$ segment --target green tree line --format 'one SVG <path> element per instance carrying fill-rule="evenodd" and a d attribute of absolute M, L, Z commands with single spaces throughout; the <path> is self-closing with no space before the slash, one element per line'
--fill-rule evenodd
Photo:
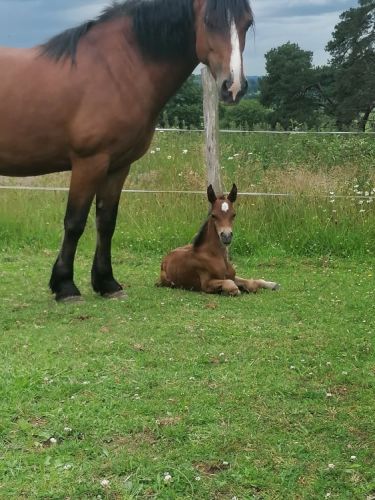
<path fill-rule="evenodd" d="M 375 130 L 375 0 L 358 0 L 358 6 L 342 13 L 326 49 L 330 55 L 329 63 L 321 67 L 313 66 L 313 52 L 301 49 L 296 43 L 289 42 L 271 50 L 266 55 L 266 75 L 258 81 L 253 78 L 249 79 L 250 91 L 247 97 L 236 107 L 220 106 L 220 124 L 222 128 L 230 128 L 250 130 L 258 129 L 303 130 Z M 169 102 L 164 110 L 159 123 L 162 127 L 193 128 L 203 127 L 202 91 L 200 79 L 193 75 L 184 85 L 178 94 Z"/>

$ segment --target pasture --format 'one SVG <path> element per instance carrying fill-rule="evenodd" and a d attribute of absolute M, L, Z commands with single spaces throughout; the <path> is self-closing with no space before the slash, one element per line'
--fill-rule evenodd
<path fill-rule="evenodd" d="M 374 302 L 375 195 L 375 142 L 372 136 L 272 136 L 235 134 L 221 137 L 224 186 L 236 182 L 241 191 L 286 192 L 296 195 L 289 198 L 239 197 L 232 257 L 240 275 L 267 278 L 281 283 L 282 291 L 232 299 L 154 287 L 162 256 L 172 248 L 191 240 L 207 212 L 205 196 L 166 194 L 151 195 L 130 193 L 123 196 L 113 251 L 114 269 L 129 294 L 128 300 L 107 301 L 92 294 L 89 279 L 94 242 L 94 218 L 92 214 L 76 258 L 76 280 L 86 301 L 70 305 L 55 305 L 47 289 L 50 270 L 59 246 L 66 193 L 0 191 L 0 351 L 2 355 L 0 411 L 0 498 L 151 498 L 274 499 L 297 498 L 373 498 L 375 494 L 375 433 L 373 424 L 375 379 Z M 150 153 L 134 166 L 126 188 L 205 190 L 201 137 L 196 134 L 157 134 Z M 31 185 L 67 186 L 67 175 L 21 180 Z M 19 179 L 1 179 L 1 184 L 20 184 Z"/>

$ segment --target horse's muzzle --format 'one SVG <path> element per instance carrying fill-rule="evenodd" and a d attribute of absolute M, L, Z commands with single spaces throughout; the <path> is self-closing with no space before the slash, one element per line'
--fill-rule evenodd
<path fill-rule="evenodd" d="M 233 80 L 225 80 L 221 86 L 220 95 L 220 100 L 226 104 L 237 104 L 246 93 L 248 89 L 248 83 L 246 79 L 243 79 L 241 88 L 235 97 L 231 89 L 233 85 Z"/>
<path fill-rule="evenodd" d="M 231 244 L 233 236 L 233 233 L 231 232 L 223 232 L 221 233 L 220 234 L 220 239 L 223 244 L 227 246 Z"/>

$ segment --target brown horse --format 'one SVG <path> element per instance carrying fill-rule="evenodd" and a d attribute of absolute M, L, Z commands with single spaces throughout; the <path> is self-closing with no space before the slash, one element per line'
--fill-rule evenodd
<path fill-rule="evenodd" d="M 257 291 L 262 288 L 276 290 L 280 287 L 277 283 L 262 280 L 244 279 L 237 276 L 228 256 L 228 248 L 233 238 L 233 225 L 235 214 L 233 204 L 237 197 L 237 188 L 235 184 L 227 197 L 222 196 L 217 198 L 211 184 L 207 191 L 208 199 L 212 206 L 209 216 L 194 240 L 193 244 L 178 248 L 166 256 L 162 262 L 159 286 L 174 287 L 209 293 L 222 293 L 233 296 L 240 295 L 241 290 L 248 293 Z"/>
<path fill-rule="evenodd" d="M 50 286 L 58 301 L 80 297 L 80 293 L 73 280 L 73 265 L 78 241 L 83 232 L 92 201 L 96 196 L 97 244 L 92 270 L 92 283 L 94 290 L 104 296 L 112 296 L 121 293 L 122 287 L 113 277 L 111 261 L 111 242 L 115 227 L 121 191 L 131 164 L 147 152 L 160 111 L 200 62 L 208 65 L 217 82 L 221 99 L 227 103 L 237 103 L 246 91 L 247 82 L 244 76 L 242 58 L 247 30 L 252 23 L 252 13 L 248 0 L 128 0 L 124 2 L 115 2 L 96 19 L 56 36 L 45 44 L 31 49 L 0 49 L 0 175 L 15 176 L 32 176 L 71 170 L 72 174 L 64 227 L 65 231 L 62 247 L 52 272 Z"/>

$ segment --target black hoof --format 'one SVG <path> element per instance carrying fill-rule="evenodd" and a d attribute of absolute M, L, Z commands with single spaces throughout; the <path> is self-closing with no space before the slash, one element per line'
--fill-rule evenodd
<path fill-rule="evenodd" d="M 118 297 L 123 292 L 123 288 L 114 278 L 108 279 L 104 279 L 96 278 L 92 280 L 92 284 L 94 291 L 104 297 L 108 298 Z"/>
<path fill-rule="evenodd" d="M 57 286 L 51 287 L 51 291 L 55 294 L 55 300 L 58 302 L 69 302 L 78 301 L 82 300 L 81 294 L 80 292 L 73 282 L 63 282 Z"/>

